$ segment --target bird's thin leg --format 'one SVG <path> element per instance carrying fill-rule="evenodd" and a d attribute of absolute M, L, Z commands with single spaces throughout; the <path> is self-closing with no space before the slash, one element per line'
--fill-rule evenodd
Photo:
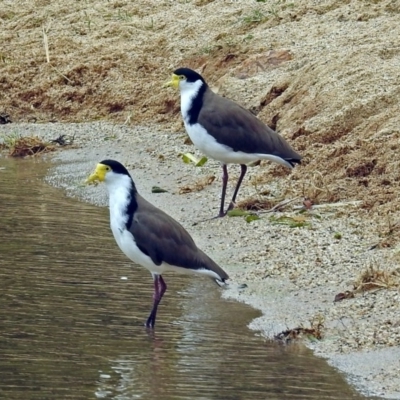
<path fill-rule="evenodd" d="M 224 211 L 224 205 L 225 201 L 226 191 L 228 180 L 229 177 L 228 176 L 227 165 L 225 164 L 222 165 L 223 172 L 222 179 L 222 184 L 223 182 L 221 197 L 220 210 L 218 216 L 219 217 L 223 217 L 227 214 Z"/>
<path fill-rule="evenodd" d="M 228 211 L 233 209 L 235 205 L 235 201 L 240 187 L 244 177 L 247 171 L 247 167 L 245 164 L 241 164 L 241 173 L 236 186 L 231 202 L 227 210 Z"/>
<path fill-rule="evenodd" d="M 224 205 L 225 201 L 227 184 L 228 180 L 228 175 L 227 166 L 226 164 L 222 164 L 223 173 L 222 178 L 222 183 L 223 183 L 221 196 L 221 200 L 219 213 L 216 217 L 209 218 L 193 223 L 193 225 L 196 225 L 200 223 L 212 220 L 223 217 L 227 214 L 224 211 Z"/>
<path fill-rule="evenodd" d="M 159 284 L 160 288 L 159 292 L 160 300 L 159 300 L 160 302 L 167 289 L 167 286 L 161 274 L 159 277 Z"/>
<path fill-rule="evenodd" d="M 149 328 L 153 329 L 155 324 L 156 317 L 158 306 L 167 288 L 167 286 L 161 275 L 153 275 L 154 283 L 153 307 L 146 323 L 146 327 Z"/>

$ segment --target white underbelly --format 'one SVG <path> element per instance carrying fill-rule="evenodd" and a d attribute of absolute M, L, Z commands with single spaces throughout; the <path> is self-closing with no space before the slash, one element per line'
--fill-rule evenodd
<path fill-rule="evenodd" d="M 272 155 L 259 153 L 246 153 L 239 151 L 235 151 L 228 146 L 218 143 L 214 137 L 208 134 L 206 130 L 198 123 L 190 125 L 185 122 L 184 123 L 188 134 L 196 148 L 197 148 L 207 156 L 216 160 L 224 164 L 247 164 L 259 160 L 266 159 L 286 166 L 291 168 L 291 165 L 280 157 Z"/>
<path fill-rule="evenodd" d="M 195 270 L 188 268 L 184 268 L 176 266 L 163 262 L 159 265 L 155 264 L 150 257 L 143 253 L 137 246 L 132 234 L 126 229 L 122 230 L 122 229 L 111 226 L 114 237 L 121 251 L 131 260 L 135 263 L 144 267 L 154 274 L 162 274 L 169 271 L 182 274 L 203 273 L 217 279 L 219 277 L 210 271 L 202 270 Z"/>
<path fill-rule="evenodd" d="M 157 267 L 153 262 L 150 257 L 143 253 L 137 246 L 132 234 L 128 230 L 124 229 L 117 228 L 111 227 L 113 232 L 114 237 L 119 247 L 124 254 L 131 260 L 135 263 L 140 265 L 146 268 L 152 272 L 156 272 Z"/>

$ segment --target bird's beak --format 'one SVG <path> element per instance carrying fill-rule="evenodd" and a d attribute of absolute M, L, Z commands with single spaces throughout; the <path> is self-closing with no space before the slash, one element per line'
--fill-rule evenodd
<path fill-rule="evenodd" d="M 163 85 L 164 88 L 171 87 L 178 89 L 180 80 L 178 75 L 174 74 L 173 73 L 171 80 L 167 82 Z"/>
<path fill-rule="evenodd" d="M 106 171 L 103 164 L 98 164 L 95 170 L 85 181 L 86 184 L 96 184 L 104 181 L 105 177 L 105 173 Z"/>

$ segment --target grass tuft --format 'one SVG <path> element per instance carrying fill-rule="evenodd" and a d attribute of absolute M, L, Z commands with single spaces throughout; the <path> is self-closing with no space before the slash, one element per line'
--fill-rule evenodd
<path fill-rule="evenodd" d="M 247 24 L 256 24 L 264 22 L 266 19 L 267 21 L 267 17 L 261 9 L 255 9 L 249 14 L 243 17 L 243 21 Z"/>
<path fill-rule="evenodd" d="M 366 291 L 376 289 L 388 289 L 400 286 L 400 276 L 399 271 L 393 270 L 389 271 L 389 270 L 378 269 L 373 266 L 369 266 L 362 272 L 353 285 L 355 291 Z"/>
<path fill-rule="evenodd" d="M 3 139 L 3 143 L 0 145 L 0 149 L 7 150 L 10 157 L 21 157 L 32 156 L 56 150 L 54 146 L 49 143 L 45 142 L 37 136 L 26 137 L 22 137 L 14 133 L 6 135 Z"/>
<path fill-rule="evenodd" d="M 275 205 L 279 203 L 279 201 L 275 200 L 261 199 L 257 197 L 252 197 L 241 201 L 236 204 L 236 207 L 243 210 L 253 211 L 268 210 L 275 206 Z"/>
<path fill-rule="evenodd" d="M 197 192 L 201 191 L 206 187 L 210 185 L 214 182 L 215 178 L 215 176 L 214 175 L 210 175 L 203 178 L 202 178 L 193 184 L 180 187 L 179 190 L 179 194 L 184 194 L 193 192 Z"/>
<path fill-rule="evenodd" d="M 310 323 L 310 327 L 306 328 L 302 326 L 292 329 L 288 329 L 279 333 L 280 334 L 275 335 L 274 339 L 283 344 L 288 344 L 291 342 L 305 337 L 306 338 L 312 341 L 321 340 L 323 336 L 323 331 L 325 319 L 322 315 L 317 315 L 309 321 Z"/>
<path fill-rule="evenodd" d="M 353 284 L 353 290 L 348 290 L 342 293 L 338 293 L 335 297 L 334 302 L 338 302 L 347 299 L 351 299 L 355 298 L 355 294 L 371 290 L 390 289 L 396 288 L 400 287 L 400 269 L 394 270 L 387 270 L 375 268 L 374 266 L 369 266 L 362 272 Z"/>

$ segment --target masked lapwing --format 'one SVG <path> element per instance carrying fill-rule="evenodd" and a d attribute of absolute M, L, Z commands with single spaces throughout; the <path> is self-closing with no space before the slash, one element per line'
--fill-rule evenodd
<path fill-rule="evenodd" d="M 270 160 L 292 169 L 303 158 L 295 151 L 291 147 L 282 136 L 270 128 L 249 111 L 232 101 L 218 95 L 211 90 L 202 76 L 193 70 L 186 68 L 180 68 L 174 71 L 171 81 L 167 82 L 164 86 L 170 86 L 180 90 L 181 100 L 181 112 L 186 130 L 194 145 L 207 156 L 221 162 L 223 171 L 221 202 L 218 217 L 223 217 L 227 211 L 233 209 L 240 186 L 247 170 L 247 164 L 260 160 Z M 225 213 L 224 206 L 228 177 L 227 164 L 241 164 L 241 172 L 231 201 Z"/>
<path fill-rule="evenodd" d="M 148 269 L 153 276 L 154 286 L 153 307 L 145 325 L 149 328 L 154 328 L 158 306 L 167 288 L 162 274 L 169 271 L 188 274 L 202 274 L 212 278 L 221 286 L 228 278 L 227 273 L 202 251 L 196 245 L 189 233 L 174 219 L 144 199 L 138 192 L 134 182 L 126 168 L 119 162 L 112 160 L 104 160 L 98 164 L 94 172 L 86 181 L 88 183 L 105 182 L 109 195 L 110 225 L 115 239 L 120 249 L 130 260 Z"/>

